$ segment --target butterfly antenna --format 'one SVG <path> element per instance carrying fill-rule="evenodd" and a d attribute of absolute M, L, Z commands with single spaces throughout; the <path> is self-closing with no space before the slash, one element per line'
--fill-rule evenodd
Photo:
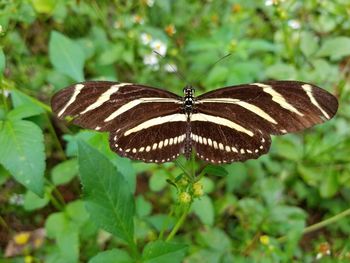
<path fill-rule="evenodd" d="M 168 64 L 171 69 L 172 69 L 173 73 L 174 73 L 182 80 L 186 83 L 188 83 L 188 82 L 181 72 L 180 72 L 176 69 L 170 64 Z M 165 57 L 156 51 L 154 49 L 153 52 L 162 58 L 165 59 Z"/>
<path fill-rule="evenodd" d="M 219 59 L 214 63 L 211 65 L 210 66 L 207 72 L 209 72 L 213 67 L 214 69 L 214 66 L 223 60 L 232 55 L 232 53 L 229 53 L 225 55 Z M 198 79 L 197 77 L 194 79 Z"/>

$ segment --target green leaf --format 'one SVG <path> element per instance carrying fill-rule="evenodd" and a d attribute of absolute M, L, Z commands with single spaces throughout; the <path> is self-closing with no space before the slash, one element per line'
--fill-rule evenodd
<path fill-rule="evenodd" d="M 167 186 L 167 182 L 166 181 L 167 177 L 165 173 L 165 171 L 161 170 L 156 170 L 152 175 L 150 179 L 149 184 L 151 190 L 157 192 L 162 190 Z"/>
<path fill-rule="evenodd" d="M 306 57 L 308 57 L 315 53 L 317 51 L 318 47 L 318 40 L 316 36 L 310 32 L 302 32 L 300 38 L 300 48 Z"/>
<path fill-rule="evenodd" d="M 338 180 L 338 177 L 336 172 L 330 169 L 327 170 L 329 171 L 324 171 L 323 174 L 320 175 L 322 178 L 320 189 L 320 193 L 323 198 L 330 198 L 334 196 L 337 192 L 339 190 L 340 184 Z"/>
<path fill-rule="evenodd" d="M 350 55 L 350 37 L 347 37 L 341 36 L 339 37 L 333 37 L 325 41 L 322 45 L 320 49 L 317 54 L 320 57 L 328 56 L 332 59 L 337 60 Z"/>
<path fill-rule="evenodd" d="M 130 263 L 134 262 L 131 258 L 128 253 L 122 250 L 118 249 L 113 249 L 105 251 L 99 253 L 90 260 L 89 259 L 89 263 Z"/>
<path fill-rule="evenodd" d="M 45 223 L 45 227 L 48 237 L 55 239 L 59 250 L 59 256 L 60 262 L 78 262 L 79 254 L 79 241 L 78 230 L 79 230 L 74 222 L 73 223 L 63 211 L 59 213 L 54 213 L 49 216 Z"/>
<path fill-rule="evenodd" d="M 185 255 L 187 245 L 183 244 L 173 243 L 169 243 L 159 240 L 154 242 L 148 243 L 144 249 L 142 257 L 143 258 L 143 262 L 148 263 L 160 263 L 164 262 L 171 263 L 181 263 Z"/>
<path fill-rule="evenodd" d="M 193 203 L 192 210 L 193 208 L 193 211 L 199 218 L 202 222 L 202 223 L 207 225 L 212 226 L 214 222 L 214 207 L 212 201 L 209 196 L 205 195 L 200 198 L 201 199 L 196 199 Z"/>
<path fill-rule="evenodd" d="M 71 181 L 78 173 L 78 163 L 77 159 L 71 159 L 58 164 L 52 170 L 52 174 L 51 174 L 54 185 L 60 185 L 65 184 Z"/>
<path fill-rule="evenodd" d="M 53 11 L 56 5 L 57 1 L 58 0 L 31 0 L 31 2 L 36 12 L 40 13 L 44 13 L 49 14 Z"/>
<path fill-rule="evenodd" d="M 136 212 L 138 216 L 139 217 L 141 218 L 146 216 L 150 215 L 150 214 L 152 210 L 152 204 L 150 202 L 146 201 L 144 197 L 141 195 L 137 197 L 136 202 Z"/>
<path fill-rule="evenodd" d="M 29 117 L 29 115 L 33 116 L 40 112 L 41 113 L 45 112 L 44 111 L 43 105 L 39 105 L 35 99 L 18 90 L 12 90 L 11 92 L 11 96 L 12 102 L 15 108 L 19 108 L 22 106 L 26 106 L 30 107 L 30 114 L 26 113 L 25 112 L 21 113 L 24 108 L 19 109 L 15 111 L 14 116 L 21 115 L 24 116 L 21 118 Z"/>
<path fill-rule="evenodd" d="M 5 68 L 6 61 L 4 53 L 2 49 L 0 47 L 0 74 L 2 74 Z"/>
<path fill-rule="evenodd" d="M 124 240 L 130 244 L 133 244 L 133 237 L 134 227 L 133 223 L 134 209 L 134 201 L 128 184 L 122 175 L 118 172 L 113 164 L 102 154 L 95 149 L 83 142 L 78 142 L 78 153 L 79 169 L 83 186 L 83 191 L 87 209 L 93 221 L 100 227 Z"/>
<path fill-rule="evenodd" d="M 229 251 L 231 246 L 231 242 L 230 239 L 225 232 L 224 233 L 221 229 L 215 228 L 208 228 L 204 230 L 199 232 L 199 237 L 202 244 L 212 249 L 213 250 L 224 252 L 225 251 Z"/>
<path fill-rule="evenodd" d="M 49 45 L 49 54 L 50 60 L 56 70 L 67 75 L 76 81 L 84 81 L 84 76 L 83 69 L 85 61 L 85 56 L 84 52 L 78 43 L 72 40 L 60 33 L 52 30 Z"/>
<path fill-rule="evenodd" d="M 218 166 L 209 164 L 202 170 L 201 174 L 205 175 L 205 174 L 217 176 L 222 177 L 224 177 L 228 175 L 228 173 L 224 167 L 220 166 Z"/>
<path fill-rule="evenodd" d="M 7 116 L 9 118 L 13 120 L 17 120 L 26 118 L 38 115 L 42 113 L 43 112 L 41 108 L 37 107 L 36 105 L 30 104 L 23 104 L 10 111 Z"/>
<path fill-rule="evenodd" d="M 43 139 L 44 141 L 43 134 L 40 128 L 32 122 L 21 120 L 14 121 L 10 120 L 4 122 L 0 128 L 0 163 L 8 170 L 9 170 L 16 180 L 41 197 L 43 194 L 44 177 L 45 163 L 45 157 Z"/>
<path fill-rule="evenodd" d="M 297 76 L 297 72 L 295 68 L 291 65 L 283 63 L 277 63 L 273 65 L 272 65 L 265 70 L 266 77 L 276 79 L 283 79 L 288 80 L 295 79 Z"/>
<path fill-rule="evenodd" d="M 25 195 L 24 198 L 24 202 L 23 206 L 25 210 L 30 211 L 39 209 L 44 207 L 48 204 L 50 200 L 48 195 L 46 193 L 43 198 L 41 198 L 31 191 L 28 190 Z"/>

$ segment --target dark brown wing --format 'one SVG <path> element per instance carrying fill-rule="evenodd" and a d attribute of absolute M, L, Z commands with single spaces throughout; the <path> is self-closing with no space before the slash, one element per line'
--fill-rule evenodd
<path fill-rule="evenodd" d="M 60 91 L 52 98 L 52 108 L 59 118 L 63 118 L 67 116 L 73 116 L 73 123 L 83 127 L 103 131 L 110 131 L 110 146 L 112 150 L 121 155 L 132 159 L 160 163 L 170 161 L 183 152 L 188 124 L 186 115 L 181 110 L 182 102 L 181 98 L 176 95 L 166 91 L 146 86 L 127 83 L 123 83 L 100 81 L 90 81 L 76 84 Z"/>
<path fill-rule="evenodd" d="M 180 153 L 184 153 L 188 126 L 185 114 L 177 113 L 172 115 L 168 115 L 151 119 L 136 126 L 128 126 L 110 134 L 110 145 L 111 149 L 120 155 L 132 159 L 147 162 L 162 163 L 171 161 L 178 157 Z"/>
<path fill-rule="evenodd" d="M 170 92 L 142 85 L 138 85 L 129 83 L 124 83 L 101 81 L 90 81 L 76 84 L 61 90 L 53 96 L 51 103 L 53 110 L 60 119 L 69 116 L 73 116 L 73 123 L 85 128 L 93 129 L 103 131 L 115 131 L 127 125 L 140 123 L 152 118 L 177 112 L 180 110 L 182 102 L 180 97 Z"/>
<path fill-rule="evenodd" d="M 210 92 L 198 97 L 196 101 L 196 109 L 198 113 L 193 115 L 191 119 L 192 132 L 197 135 L 215 139 L 218 145 L 222 143 L 222 147 L 211 147 L 199 141 L 193 143 L 199 157 L 204 160 L 208 159 L 212 162 L 226 162 L 239 161 L 258 157 L 267 152 L 270 142 L 270 134 L 284 134 L 290 132 L 295 132 L 323 122 L 333 117 L 337 111 L 338 105 L 337 99 L 325 90 L 308 83 L 291 81 L 273 81 L 275 82 L 257 83 L 228 87 Z M 235 147 L 238 152 L 230 151 L 226 146 Z M 212 128 L 208 134 L 209 126 Z"/>

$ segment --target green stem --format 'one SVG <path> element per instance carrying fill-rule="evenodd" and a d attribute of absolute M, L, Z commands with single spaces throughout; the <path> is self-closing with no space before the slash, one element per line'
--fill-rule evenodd
<path fill-rule="evenodd" d="M 175 162 L 177 166 L 179 166 L 189 179 L 192 179 L 192 177 L 191 173 L 187 171 L 187 170 L 183 165 L 182 163 L 177 160 L 173 161 Z"/>
<path fill-rule="evenodd" d="M 172 230 L 166 239 L 167 242 L 171 240 L 175 235 L 180 228 L 184 222 L 189 212 L 191 206 L 191 202 L 185 209 L 183 213 Z"/>
<path fill-rule="evenodd" d="M 64 160 L 66 160 L 66 158 L 65 153 L 61 144 L 59 140 L 55 130 L 47 113 L 46 116 L 46 117 L 48 125 L 48 129 L 51 134 L 53 138 L 57 148 L 61 153 Z"/>
<path fill-rule="evenodd" d="M 168 225 L 168 223 L 170 219 L 173 214 L 175 209 L 174 210 L 174 206 L 173 205 L 168 215 L 166 220 L 164 222 L 162 226 L 162 229 L 159 235 L 158 240 L 162 240 L 164 236 L 164 233 Z"/>
<path fill-rule="evenodd" d="M 136 242 L 134 240 L 130 240 L 128 243 L 131 249 L 131 253 L 134 259 L 140 259 L 140 257 L 141 257 L 139 252 L 137 246 Z"/>
<path fill-rule="evenodd" d="M 320 222 L 309 226 L 303 229 L 302 234 L 306 234 L 317 230 L 327 226 L 338 221 L 339 220 L 345 217 L 350 215 L 350 208 L 334 216 L 324 220 Z M 280 242 L 285 242 L 287 238 L 286 236 L 283 236 L 277 239 Z"/>
<path fill-rule="evenodd" d="M 52 191 L 49 191 L 48 189 L 47 193 L 51 202 L 55 208 L 59 211 L 63 211 L 65 207 L 65 205 L 64 201 L 60 200 L 61 197 L 63 199 L 60 193 L 59 194 L 59 198 L 57 199 L 53 194 L 54 191 L 55 193 L 55 188 L 56 188 L 49 180 L 45 179 L 46 183 L 48 184 L 53 188 Z M 57 188 L 56 191 L 58 192 Z"/>
<path fill-rule="evenodd" d="M 7 111 L 8 113 L 9 106 L 8 108 L 7 99 L 5 95 L 5 89 L 2 82 L 2 77 L 0 74 L 0 82 L 2 93 L 2 97 L 6 113 Z"/>

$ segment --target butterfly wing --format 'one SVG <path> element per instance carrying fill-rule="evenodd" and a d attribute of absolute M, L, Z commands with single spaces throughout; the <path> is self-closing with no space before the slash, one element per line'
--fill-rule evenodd
<path fill-rule="evenodd" d="M 196 101 L 196 112 L 191 119 L 192 132 L 199 136 L 215 139 L 218 146 L 215 148 L 200 142 L 199 138 L 193 141 L 198 156 L 202 159 L 218 163 L 256 158 L 267 152 L 270 144 L 270 134 L 282 134 L 298 131 L 326 121 L 334 116 L 338 107 L 337 99 L 325 90 L 308 83 L 291 81 L 273 81 L 275 82 L 258 83 L 228 87 L 210 92 L 198 97 Z M 207 124 L 203 125 L 204 122 L 210 123 L 213 132 L 206 131 Z M 229 151 L 229 146 L 235 147 L 237 151 Z"/>
<path fill-rule="evenodd" d="M 85 128 L 110 132 L 110 146 L 112 150 L 123 156 L 147 162 L 162 162 L 169 161 L 177 157 L 183 151 L 187 126 L 187 119 L 185 114 L 183 114 L 181 109 L 182 103 L 181 97 L 166 91 L 142 85 L 138 85 L 129 83 L 123 83 L 100 81 L 91 81 L 77 84 L 66 88 L 58 92 L 52 99 L 52 108 L 59 118 L 63 118 L 67 116 L 73 116 L 73 123 Z"/>

